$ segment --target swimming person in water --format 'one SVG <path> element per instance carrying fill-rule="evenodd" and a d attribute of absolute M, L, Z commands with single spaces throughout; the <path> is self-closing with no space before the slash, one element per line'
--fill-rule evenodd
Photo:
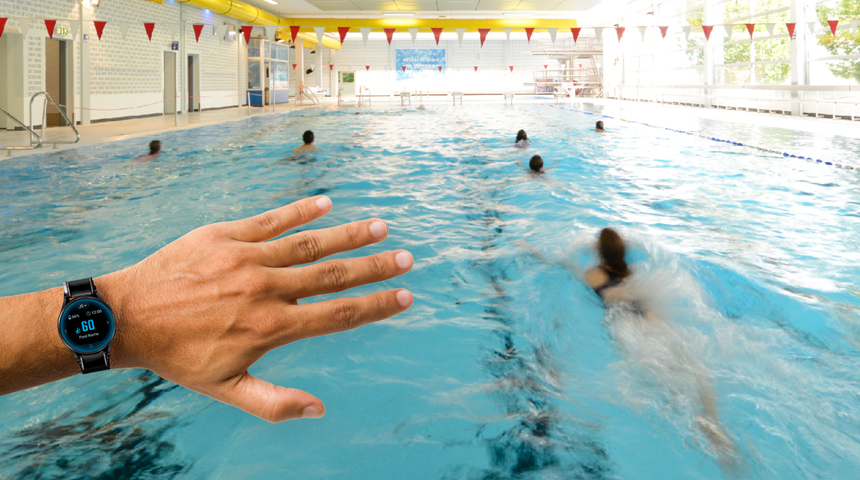
<path fill-rule="evenodd" d="M 542 157 L 539 155 L 535 155 L 530 159 L 529 166 L 529 174 L 539 174 L 546 173 L 546 170 L 543 169 L 544 163 Z M 521 162 L 517 160 L 516 164 L 523 168 L 525 168 Z"/>
<path fill-rule="evenodd" d="M 597 121 L 596 123 L 595 130 L 599 132 L 605 132 L 604 123 L 603 121 Z"/>
<path fill-rule="evenodd" d="M 309 130 L 304 132 L 303 136 L 302 136 L 304 144 L 298 147 L 293 150 L 293 154 L 301 154 L 314 151 L 322 150 L 314 145 L 314 135 L 312 131 Z"/>
<path fill-rule="evenodd" d="M 517 132 L 515 143 L 515 147 L 526 147 L 530 145 L 530 141 L 527 136 L 526 131 L 522 129 Z"/>
<path fill-rule="evenodd" d="M 158 140 L 154 140 L 149 143 L 149 152 L 147 155 L 136 158 L 133 162 L 139 162 L 152 160 L 156 156 L 160 154 L 161 146 L 161 142 Z"/>

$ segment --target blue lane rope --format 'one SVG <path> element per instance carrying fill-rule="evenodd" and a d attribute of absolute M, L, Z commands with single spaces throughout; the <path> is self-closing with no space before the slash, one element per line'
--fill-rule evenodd
<path fill-rule="evenodd" d="M 765 152 L 772 153 L 785 157 L 802 159 L 810 162 L 852 170 L 855 170 L 855 167 L 834 162 L 791 154 L 744 143 L 732 141 L 686 131 L 653 125 L 638 121 L 619 118 L 621 121 L 638 124 L 654 128 L 662 128 L 668 131 L 695 136 L 708 140 L 717 142 L 728 143 L 737 146 L 750 148 Z M 614 117 L 571 108 L 569 110 L 589 115 L 595 115 L 610 119 L 616 119 Z M 554 107 L 554 105 L 546 104 L 547 106 Z M 558 107 L 563 110 L 563 107 Z"/>

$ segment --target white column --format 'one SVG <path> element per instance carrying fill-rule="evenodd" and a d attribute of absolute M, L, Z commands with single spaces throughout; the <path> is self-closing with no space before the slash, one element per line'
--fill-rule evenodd
<path fill-rule="evenodd" d="M 89 45 L 83 42 L 84 36 L 89 30 L 88 25 L 92 22 L 84 21 L 83 5 L 81 2 L 79 13 L 82 21 L 80 31 L 80 86 L 81 90 L 80 101 L 81 113 L 79 119 L 81 124 L 91 124 L 91 114 L 90 110 L 84 110 L 91 107 L 90 98 L 90 83 L 89 66 L 90 62 L 89 49 Z"/>
<path fill-rule="evenodd" d="M 322 89 L 323 61 L 322 63 L 323 51 L 323 47 L 321 43 L 316 49 L 316 56 L 315 79 L 316 85 Z"/>
<path fill-rule="evenodd" d="M 187 60 L 185 36 L 186 33 L 183 18 L 183 11 L 184 3 L 179 3 L 179 20 L 180 24 L 179 35 L 180 77 L 180 100 L 181 98 L 180 109 L 180 113 L 188 113 L 189 109 L 188 100 L 187 83 L 187 76 L 189 73 L 187 70 Z"/>
<path fill-rule="evenodd" d="M 332 49 L 330 52 L 331 56 L 331 61 L 334 68 L 330 70 L 330 76 L 331 96 L 336 97 L 338 93 L 339 89 L 338 80 L 338 69 L 337 54 L 337 50 Z"/>
<path fill-rule="evenodd" d="M 790 42 L 791 46 L 791 58 L 790 62 L 791 80 L 792 85 L 808 85 L 807 40 L 808 28 L 806 24 L 807 19 L 806 12 L 807 0 L 790 0 L 789 22 L 796 22 L 795 31 L 795 39 Z M 792 115 L 802 115 L 803 110 L 801 102 L 792 102 Z M 802 92 L 791 92 L 791 99 L 802 99 Z"/>
<path fill-rule="evenodd" d="M 295 70 L 296 74 L 296 98 L 298 98 L 304 84 L 305 69 L 304 68 L 303 55 L 304 43 L 302 39 L 297 39 L 295 47 L 295 62 L 297 65 Z"/>

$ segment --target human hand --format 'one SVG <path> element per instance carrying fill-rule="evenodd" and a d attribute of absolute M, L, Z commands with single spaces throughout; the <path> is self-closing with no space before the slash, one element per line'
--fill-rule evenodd
<path fill-rule="evenodd" d="M 307 231 L 270 241 L 281 234 L 325 215 L 331 208 L 331 200 L 323 196 L 304 200 L 242 220 L 212 224 L 191 231 L 133 267 L 94 279 L 101 294 L 112 307 L 117 318 L 117 333 L 111 351 L 111 363 L 114 368 L 146 368 L 166 379 L 274 423 L 296 418 L 319 418 L 325 413 L 322 401 L 306 392 L 274 385 L 250 375 L 247 369 L 268 351 L 298 340 L 347 330 L 393 316 L 409 308 L 414 300 L 409 290 L 397 289 L 361 296 L 299 305 L 297 300 L 386 280 L 409 271 L 414 263 L 410 253 L 402 250 L 359 258 L 327 261 L 299 267 L 336 253 L 357 249 L 383 240 L 389 232 L 386 223 L 375 218 L 321 230 Z"/>

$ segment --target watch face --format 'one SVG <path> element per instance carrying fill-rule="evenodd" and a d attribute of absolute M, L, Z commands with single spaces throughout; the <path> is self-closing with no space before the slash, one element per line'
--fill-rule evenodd
<path fill-rule="evenodd" d="M 98 299 L 90 297 L 76 298 L 65 307 L 59 320 L 59 332 L 61 337 L 68 346 L 79 353 L 94 353 L 103 350 L 114 336 L 115 326 L 113 314 L 106 304 Z"/>

